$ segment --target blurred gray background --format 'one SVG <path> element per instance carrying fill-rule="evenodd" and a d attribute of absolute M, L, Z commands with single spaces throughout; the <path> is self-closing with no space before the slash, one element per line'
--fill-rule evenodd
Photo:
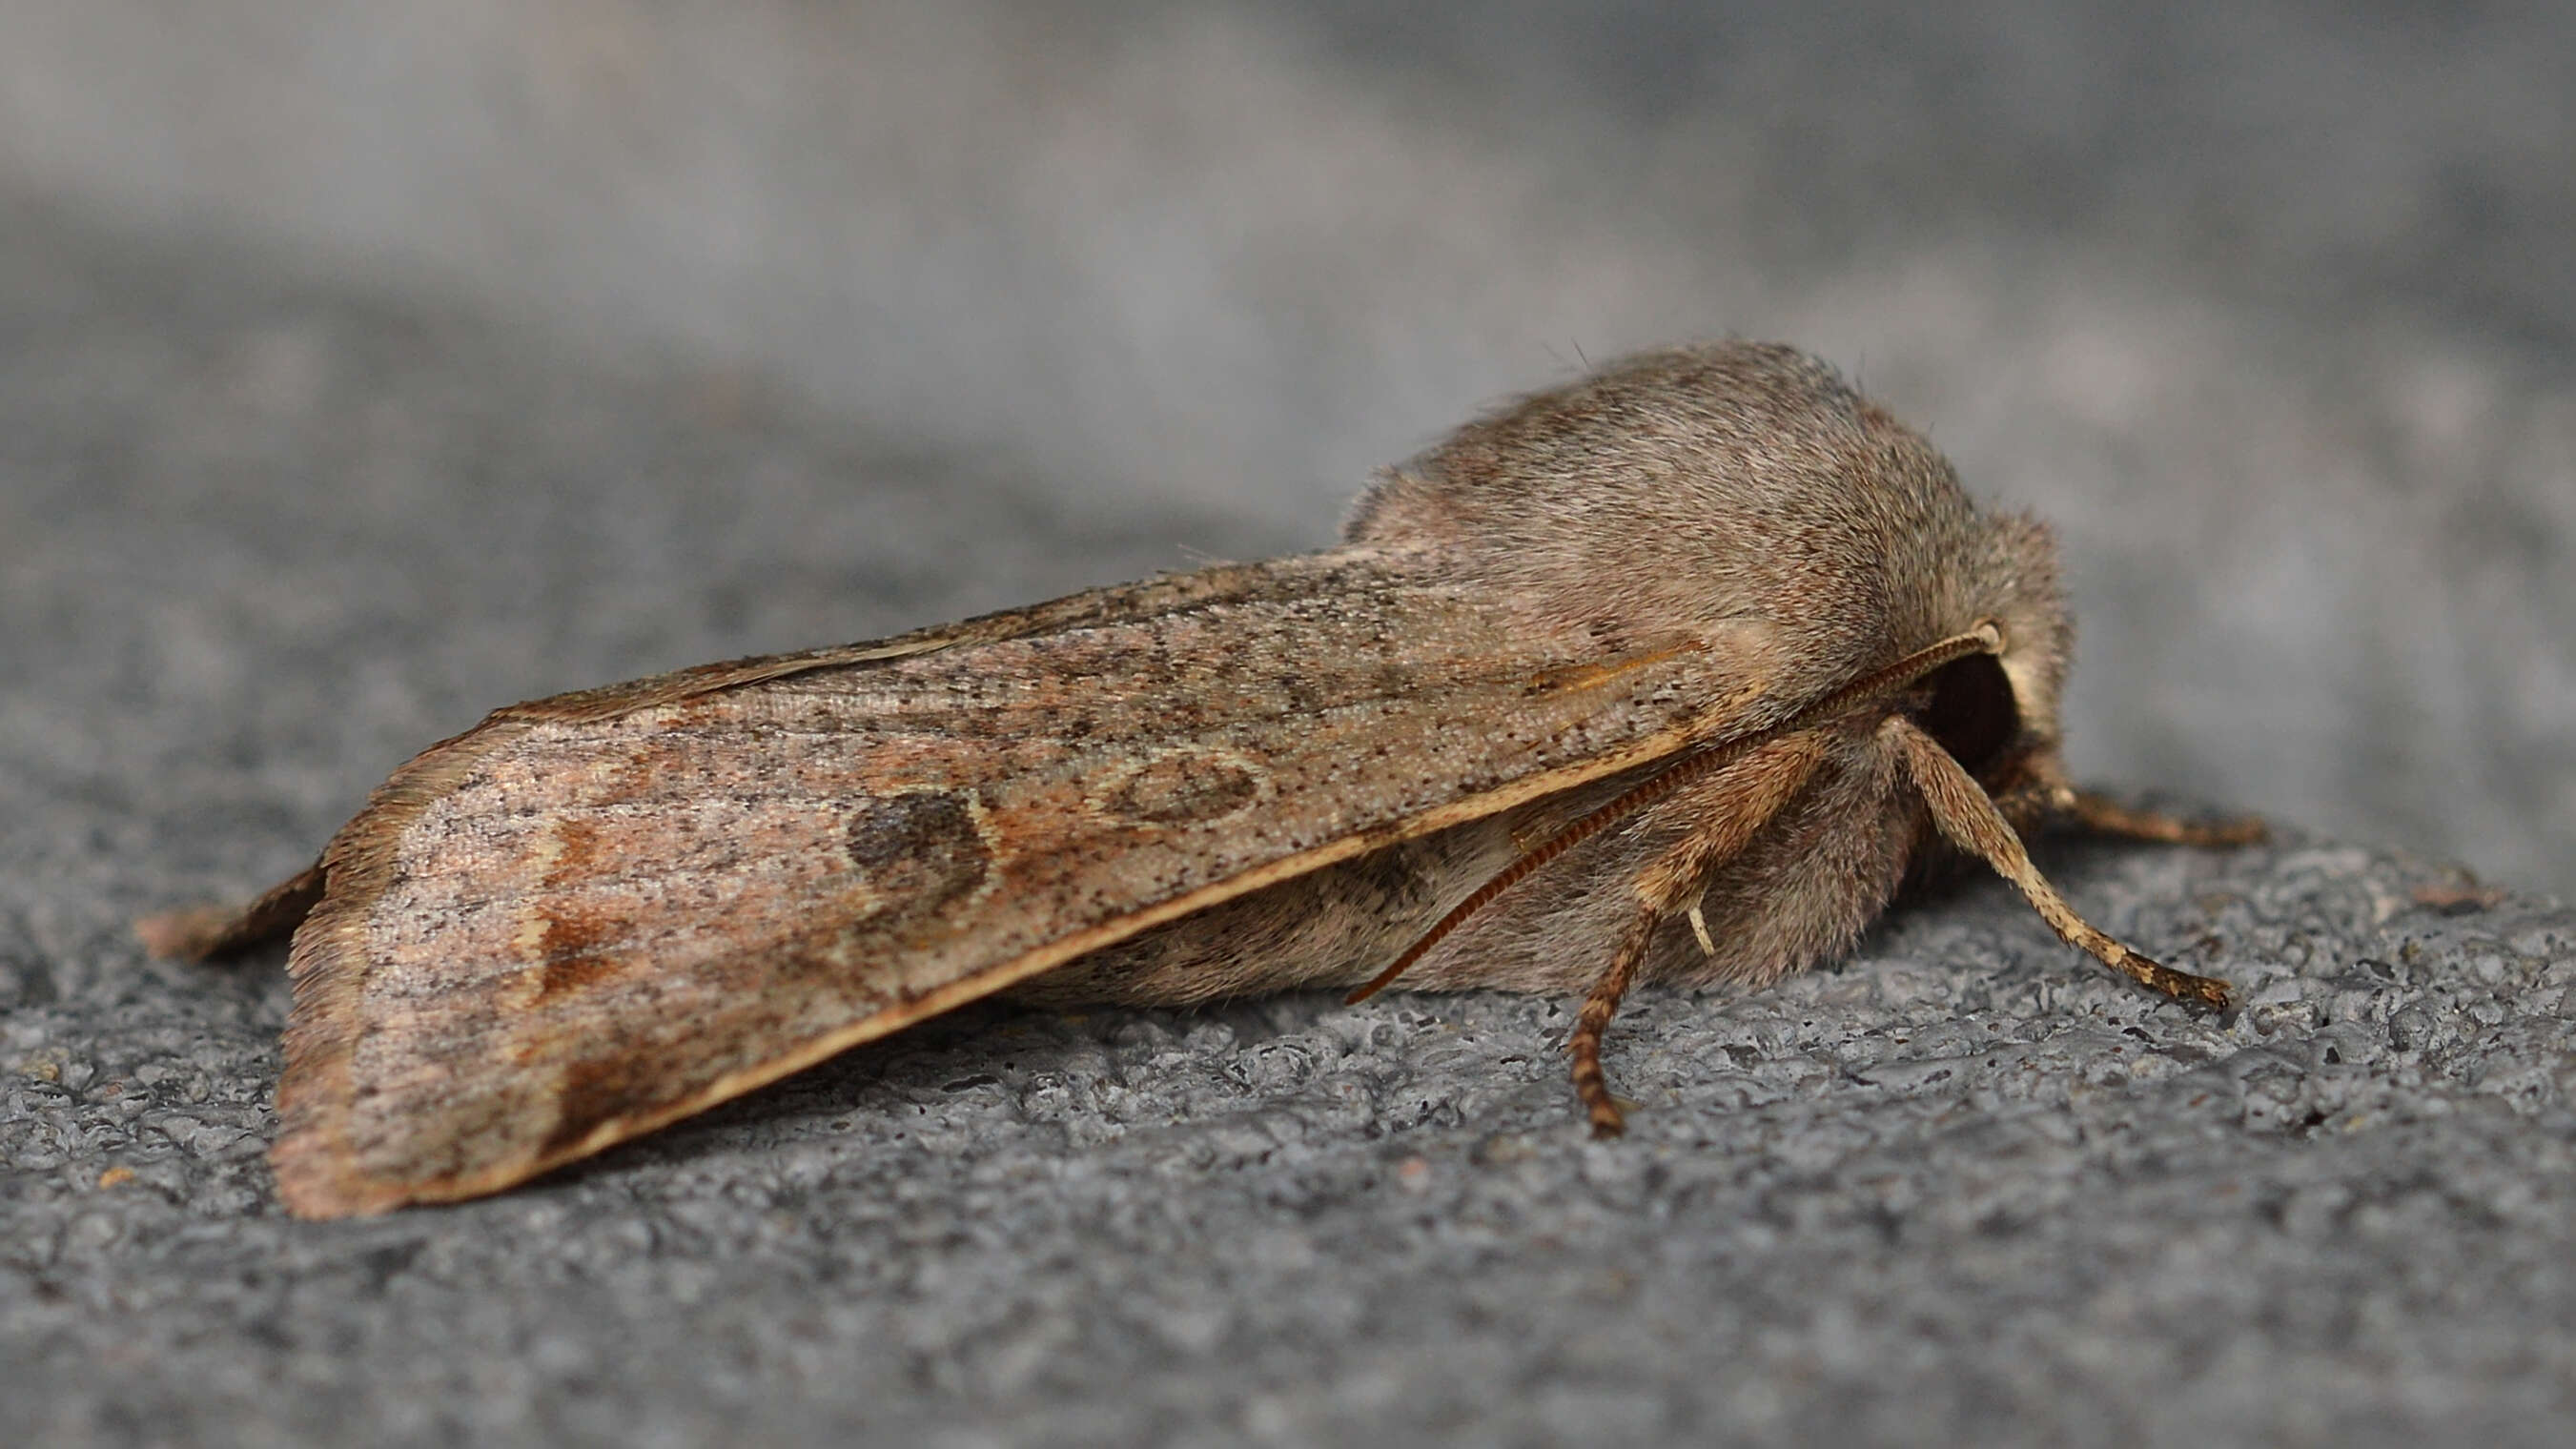
<path fill-rule="evenodd" d="M 2563 4 L 1171 5 L 0 0 L 0 1437 L 80 1443 L 1398 1442 L 2568 1443 L 2576 1418 L 2576 915 L 2542 898 L 2576 885 L 2576 14 Z M 1528 997 L 1286 997 L 1195 1012 L 961 1013 L 499 1198 L 339 1225 L 285 1220 L 263 1161 L 287 995 L 275 951 L 226 970 L 144 960 L 134 914 L 255 890 L 301 865 L 397 761 L 498 703 L 733 655 L 867 637 L 1155 570 L 1322 544 L 1357 486 L 1483 404 L 1640 344 L 1728 333 L 1794 339 L 1840 363 L 1946 448 L 1976 491 L 2058 523 L 2083 631 L 2068 723 L 2077 772 L 2116 787 L 2274 814 L 2281 842 L 2232 854 L 2055 844 L 2047 869 L 2104 928 L 2245 988 L 2241 1014 L 2195 1019 L 2087 968 L 1992 881 L 1894 913 L 1849 962 L 1752 993 L 1637 993 L 1607 1049 L 1635 1134 L 1590 1143 L 1562 1082 L 1568 1003 Z M 2451 861 L 2521 889 L 2505 901 L 2461 893 Z"/>
<path fill-rule="evenodd" d="M 506 321 L 553 373 L 643 366 L 706 375 L 706 412 L 758 398 L 800 438 L 850 428 L 945 472 L 1010 480 L 1030 506 L 1167 545 L 1136 556 L 1055 557 L 961 586 L 957 602 L 998 604 L 1136 568 L 1315 543 L 1371 468 L 1499 397 L 1639 344 L 1732 333 L 1798 341 L 1851 371 L 1927 429 L 1985 497 L 2031 506 L 2062 530 L 2083 628 L 2071 755 L 2088 776 L 2166 788 L 2455 859 L 2522 886 L 2576 884 L 2576 44 L 2563 5 L 0 3 L 0 185 L 25 226 L 31 203 L 154 251 L 133 264 L 158 285 L 217 254 L 382 305 Z M 472 681 L 475 702 L 688 662 L 701 650 L 792 648 L 920 620 L 871 608 L 836 542 L 755 468 L 710 469 L 687 486 L 760 539 L 783 539 L 836 589 L 790 610 L 777 543 L 672 561 L 667 586 L 743 597 L 740 626 L 690 638 L 637 620 L 634 647 L 554 656 Z M 349 476 L 315 480 L 315 533 L 273 549 L 287 575 L 333 568 L 329 531 L 382 524 L 416 533 L 427 569 L 465 539 L 439 489 Z M 340 405 L 341 329 L 289 314 L 221 362 L 259 415 Z M 550 513 L 525 563 L 590 547 L 584 535 L 632 524 Z M 14 480 L 0 507 L 66 506 Z"/>

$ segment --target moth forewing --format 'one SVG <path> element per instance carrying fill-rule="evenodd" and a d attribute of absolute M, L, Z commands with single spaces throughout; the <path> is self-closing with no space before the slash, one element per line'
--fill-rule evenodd
<path fill-rule="evenodd" d="M 1590 637 L 1532 629 L 1499 615 L 1460 620 L 1455 582 L 1396 554 L 1350 549 L 1225 571 L 1224 592 L 1160 584 L 1047 607 L 1074 627 L 1013 628 L 1004 620 L 930 650 L 861 646 L 778 671 L 750 662 L 678 687 L 628 686 L 611 709 L 600 691 L 515 707 L 405 766 L 325 852 L 325 897 L 298 933 L 277 1170 L 290 1207 L 315 1217 L 480 1194 L 632 1136 L 1166 921 L 1320 867 L 1625 771 L 1727 732 L 1764 694 L 1738 649 L 1666 641 L 1604 660 Z"/>

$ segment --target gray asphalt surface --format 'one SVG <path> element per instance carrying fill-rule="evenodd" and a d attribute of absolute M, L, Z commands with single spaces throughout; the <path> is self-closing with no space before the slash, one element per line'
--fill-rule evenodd
<path fill-rule="evenodd" d="M 371 91 L 400 116 L 518 65 L 553 119 L 483 155 L 468 131 L 345 125 L 365 46 L 286 42 L 391 23 L 354 12 L 182 41 L 109 5 L 1 9 L 0 388 L 0 1431 L 32 1443 L 1566 1442 L 2561 1443 L 2576 1434 L 2576 914 L 2545 897 L 2569 882 L 2576 458 L 2567 273 L 2531 263 L 2576 200 L 2531 161 L 2570 131 L 2547 18 L 2495 12 L 2441 31 L 2375 18 L 2328 46 L 2271 10 L 2131 34 L 1983 7 L 1960 35 L 1873 28 L 1864 66 L 1796 27 L 1747 28 L 1712 60 L 1633 16 L 1630 50 L 1513 30 L 1480 50 L 1331 7 L 1240 11 L 1048 49 L 1008 5 L 849 43 L 829 25 L 728 40 L 608 5 L 411 37 L 429 59 Z M 2147 951 L 2246 988 L 2235 1017 L 2201 1019 L 2110 981 L 1984 880 L 1908 905 L 1844 965 L 1745 996 L 1640 995 L 1609 1045 L 1632 1137 L 1588 1141 L 1562 1079 L 1569 1002 L 1503 997 L 1282 998 L 1189 1014 L 964 1012 L 498 1199 L 341 1225 L 285 1219 L 263 1164 L 286 993 L 275 952 L 223 970 L 145 961 L 126 928 L 136 913 L 253 891 L 297 867 L 395 762 L 501 702 L 720 657 L 866 637 L 1145 572 L 1317 543 L 1364 462 L 1402 456 L 1479 398 L 1558 377 L 1545 352 L 1736 329 L 1818 344 L 1931 428 L 1979 492 L 2039 506 L 2065 528 L 2085 633 L 2069 727 L 2086 774 L 2280 817 L 2279 843 L 2229 854 L 2057 842 L 2042 861 L 2085 913 Z M 635 160 L 734 114 L 650 83 L 676 56 L 719 57 L 741 91 L 812 99 L 845 73 L 912 78 L 744 129 L 703 166 Z M 997 118 L 946 153 L 858 148 L 830 185 L 779 158 L 947 84 Z M 1322 262 L 1358 234 L 1379 262 L 1358 294 Z M 636 220 L 649 206 L 706 221 L 695 252 Z M 2528 889 L 2458 901 L 2462 858 Z M 1281 179 L 1331 157 L 1379 158 L 1295 192 Z M 658 103 L 670 132 L 618 129 Z"/>

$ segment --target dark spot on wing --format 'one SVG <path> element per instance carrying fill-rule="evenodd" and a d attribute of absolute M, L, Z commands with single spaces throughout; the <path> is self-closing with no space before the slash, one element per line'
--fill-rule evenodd
<path fill-rule="evenodd" d="M 546 917 L 540 941 L 538 1003 L 547 1003 L 567 993 L 579 992 L 620 972 L 624 958 L 608 949 L 622 934 L 618 925 L 596 912 L 572 911 L 557 902 Z"/>
<path fill-rule="evenodd" d="M 881 910 L 907 914 L 932 912 L 972 892 L 987 879 L 992 854 L 975 821 L 969 799 L 958 791 L 923 791 L 865 802 L 854 812 L 847 830 L 848 856 L 880 894 Z"/>

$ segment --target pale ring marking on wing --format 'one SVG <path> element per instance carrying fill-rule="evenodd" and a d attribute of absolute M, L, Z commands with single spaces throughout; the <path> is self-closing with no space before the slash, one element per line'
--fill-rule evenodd
<path fill-rule="evenodd" d="M 1162 748 L 1144 759 L 1121 763 L 1084 794 L 1084 804 L 1100 817 L 1119 823 L 1178 827 L 1206 825 L 1234 817 L 1267 800 L 1275 791 L 1270 769 L 1247 754 L 1221 746 L 1193 743 Z"/>

